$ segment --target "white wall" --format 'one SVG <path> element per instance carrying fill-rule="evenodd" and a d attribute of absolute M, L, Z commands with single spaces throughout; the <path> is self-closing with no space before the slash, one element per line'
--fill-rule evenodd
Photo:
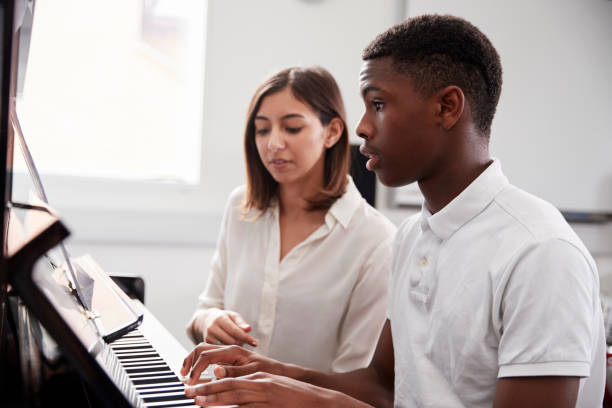
<path fill-rule="evenodd" d="M 609 123 L 612 105 L 612 2 L 608 0 L 515 0 L 510 2 L 477 0 L 456 1 L 452 0 L 408 0 L 406 10 L 408 16 L 426 13 L 447 13 L 466 18 L 482 30 L 490 39 L 500 55 L 503 68 L 503 86 L 497 112 L 492 126 L 491 153 L 500 159 L 505 172 L 516 185 L 551 202 L 562 210 L 582 212 L 612 212 L 612 128 Z"/>
<path fill-rule="evenodd" d="M 377 34 L 398 20 L 404 14 L 405 1 L 335 0 L 259 0 L 210 0 L 205 88 L 202 172 L 202 185 L 192 189 L 148 186 L 137 201 L 128 205 L 128 210 L 110 200 L 103 188 L 95 194 L 105 205 L 93 210 L 62 203 L 60 210 L 74 233 L 69 245 L 74 256 L 88 252 L 110 273 L 138 274 L 146 281 L 146 304 L 161 321 L 186 347 L 191 347 L 183 330 L 206 279 L 207 267 L 213 250 L 221 214 L 227 195 L 235 186 L 244 182 L 241 140 L 245 114 L 251 93 L 266 75 L 287 66 L 298 64 L 319 64 L 328 68 L 338 79 L 346 101 L 350 124 L 354 126 L 361 112 L 361 102 L 358 95 L 358 75 L 361 49 Z M 612 293 L 612 225 L 607 226 L 577 225 L 577 229 L 596 256 L 602 275 L 602 283 Z M 397 223 L 407 215 L 406 211 L 382 208 Z M 380 201 L 385 207 L 387 190 L 381 190 Z M 86 188 L 85 181 L 79 181 L 74 188 Z M 541 162 L 548 163 L 555 156 L 546 155 Z M 590 21 L 576 20 L 575 24 L 588 25 Z M 119 194 L 111 199 L 120 202 L 123 196 Z M 123 185 L 126 195 L 133 187 Z M 479 7 L 479 2 L 471 2 L 472 7 Z"/>
<path fill-rule="evenodd" d="M 324 1 L 292 0 L 209 0 L 208 15 L 201 185 L 193 187 L 101 181 L 87 199 L 94 198 L 95 206 L 87 209 L 77 196 L 73 201 L 48 191 L 51 200 L 60 211 L 73 234 L 68 245 L 72 254 L 90 253 L 107 272 L 142 275 L 146 285 L 146 304 L 165 326 L 188 348 L 189 343 L 183 329 L 195 306 L 197 296 L 204 287 L 208 265 L 213 250 L 225 200 L 232 189 L 244 182 L 242 135 L 247 107 L 252 93 L 265 77 L 283 68 L 294 65 L 322 65 L 336 77 L 346 102 L 349 127 L 354 128 L 361 113 L 361 102 L 358 90 L 358 77 L 361 51 L 374 36 L 399 20 L 403 13 L 404 2 L 399 0 L 328 0 Z M 44 184 L 75 191 L 89 191 L 91 182 L 83 179 L 64 181 L 48 177 Z"/>

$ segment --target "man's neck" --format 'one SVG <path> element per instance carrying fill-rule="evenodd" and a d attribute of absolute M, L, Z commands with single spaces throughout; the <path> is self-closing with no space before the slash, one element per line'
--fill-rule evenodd
<path fill-rule="evenodd" d="M 467 154 L 455 156 L 457 159 L 440 168 L 432 177 L 425 179 L 419 181 L 419 187 L 425 199 L 425 207 L 433 214 L 441 210 L 474 181 L 492 162 L 491 158 L 488 151 L 488 144 L 481 144 L 476 147 L 472 146 Z"/>

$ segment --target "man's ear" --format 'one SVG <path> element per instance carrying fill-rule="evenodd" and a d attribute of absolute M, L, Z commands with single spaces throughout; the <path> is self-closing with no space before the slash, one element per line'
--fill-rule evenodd
<path fill-rule="evenodd" d="M 441 127 L 446 130 L 450 130 L 458 121 L 461 117 L 465 108 L 465 96 L 461 88 L 453 85 L 444 88 L 437 93 L 438 108 L 438 112 L 437 112 Z"/>
<path fill-rule="evenodd" d="M 334 146 L 338 141 L 342 135 L 345 127 L 343 121 L 339 118 L 335 116 L 326 127 L 325 146 L 326 148 L 330 148 Z"/>

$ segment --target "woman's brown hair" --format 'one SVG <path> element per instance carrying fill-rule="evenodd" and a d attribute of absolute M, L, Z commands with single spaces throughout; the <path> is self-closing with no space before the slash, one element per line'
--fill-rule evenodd
<path fill-rule="evenodd" d="M 289 88 L 297 99 L 311 107 L 318 116 L 321 122 L 325 126 L 329 124 L 333 118 L 338 118 L 343 121 L 344 129 L 340 138 L 333 146 L 325 151 L 324 168 L 324 184 L 317 196 L 310 199 L 310 210 L 318 210 L 327 209 L 345 192 L 349 167 L 350 154 L 345 110 L 339 87 L 330 73 L 321 67 L 291 67 L 276 73 L 259 86 L 252 98 L 249 106 L 244 137 L 244 147 L 247 175 L 247 186 L 244 207 L 244 214 L 254 209 L 263 212 L 270 206 L 273 199 L 277 198 L 278 192 L 278 184 L 266 169 L 259 156 L 255 141 L 255 118 L 265 97 Z"/>

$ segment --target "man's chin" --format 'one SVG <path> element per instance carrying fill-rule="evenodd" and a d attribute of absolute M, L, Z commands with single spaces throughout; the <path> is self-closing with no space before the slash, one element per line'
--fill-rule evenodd
<path fill-rule="evenodd" d="M 415 180 L 406 179 L 401 177 L 397 177 L 397 175 L 393 174 L 389 174 L 382 170 L 376 170 L 376 174 L 380 182 L 387 187 L 401 187 L 412 183 Z"/>

